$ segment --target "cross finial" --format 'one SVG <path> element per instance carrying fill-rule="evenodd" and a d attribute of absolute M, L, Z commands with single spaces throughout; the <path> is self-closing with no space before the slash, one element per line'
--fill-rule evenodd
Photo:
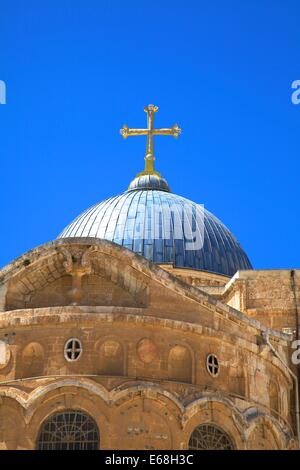
<path fill-rule="evenodd" d="M 149 175 L 154 174 L 160 176 L 158 172 L 155 171 L 154 166 L 154 162 L 155 158 L 154 153 L 154 135 L 171 135 L 177 138 L 181 131 L 181 130 L 177 124 L 175 124 L 170 128 L 164 128 L 154 129 L 154 114 L 158 111 L 158 107 L 151 104 L 143 108 L 147 115 L 147 129 L 142 129 L 130 128 L 125 124 L 120 131 L 121 135 L 125 138 L 129 136 L 143 135 L 147 135 L 147 139 L 145 161 L 145 170 L 141 174 L 145 174 Z"/>

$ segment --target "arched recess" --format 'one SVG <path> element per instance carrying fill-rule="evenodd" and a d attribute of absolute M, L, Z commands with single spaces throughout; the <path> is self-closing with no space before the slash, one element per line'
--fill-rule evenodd
<path fill-rule="evenodd" d="M 274 411 L 275 417 L 279 411 L 279 388 L 275 380 L 270 380 L 269 385 L 269 391 L 270 407 L 273 413 Z"/>
<path fill-rule="evenodd" d="M 111 449 L 150 450 L 167 450 L 180 448 L 181 426 L 181 415 L 182 409 L 176 398 L 165 390 L 153 384 L 144 384 L 144 387 L 141 383 L 133 387 L 125 388 L 114 403 L 110 419 L 111 425 Z"/>
<path fill-rule="evenodd" d="M 24 347 L 17 363 L 17 378 L 37 377 L 43 375 L 44 367 L 44 349 L 40 343 L 36 342 L 31 342 Z"/>
<path fill-rule="evenodd" d="M 171 380 L 175 380 L 181 382 L 192 383 L 193 379 L 193 363 L 191 351 L 185 346 L 181 344 L 176 344 L 170 349 L 168 357 L 168 378 Z"/>
<path fill-rule="evenodd" d="M 97 364 L 98 373 L 102 375 L 120 376 L 125 375 L 125 359 L 124 348 L 122 344 L 114 338 L 110 338 L 102 342 L 100 346 L 98 355 Z"/>
<path fill-rule="evenodd" d="M 201 424 L 194 429 L 190 437 L 189 442 L 189 450 L 233 450 L 235 447 L 233 441 L 229 435 L 221 428 L 213 423 L 205 423 Z"/>
<path fill-rule="evenodd" d="M 97 450 L 100 446 L 100 434 L 96 423 L 92 417 L 83 411 L 75 409 L 71 409 L 52 414 L 42 424 L 38 436 L 36 446 L 37 450 Z"/>
<path fill-rule="evenodd" d="M 229 391 L 234 394 L 240 395 L 241 396 L 245 396 L 246 394 L 246 380 L 244 366 L 239 364 L 234 367 L 233 366 L 229 367 L 229 375 L 228 379 L 229 387 Z"/>

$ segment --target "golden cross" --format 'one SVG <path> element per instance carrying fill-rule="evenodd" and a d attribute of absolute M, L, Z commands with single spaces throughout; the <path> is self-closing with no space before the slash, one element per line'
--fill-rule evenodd
<path fill-rule="evenodd" d="M 177 138 L 181 131 L 181 130 L 176 123 L 170 128 L 164 128 L 154 129 L 154 114 L 158 111 L 158 107 L 151 104 L 143 108 L 147 115 L 147 129 L 140 129 L 130 128 L 125 124 L 120 131 L 121 135 L 125 138 L 129 136 L 143 135 L 147 135 L 147 139 L 145 161 L 145 170 L 140 174 L 155 174 L 159 175 L 154 168 L 154 135 L 171 135 Z"/>

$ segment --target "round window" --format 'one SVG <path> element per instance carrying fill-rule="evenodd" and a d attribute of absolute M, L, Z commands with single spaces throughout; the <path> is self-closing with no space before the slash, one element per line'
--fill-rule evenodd
<path fill-rule="evenodd" d="M 207 356 L 206 363 L 207 371 L 210 372 L 208 373 L 214 377 L 215 377 L 219 374 L 219 370 L 220 368 L 218 359 L 214 354 L 210 354 Z"/>
<path fill-rule="evenodd" d="M 71 362 L 78 360 L 82 353 L 82 345 L 80 340 L 75 338 L 70 338 L 65 344 L 64 351 L 65 359 L 68 361 L 73 361 Z"/>

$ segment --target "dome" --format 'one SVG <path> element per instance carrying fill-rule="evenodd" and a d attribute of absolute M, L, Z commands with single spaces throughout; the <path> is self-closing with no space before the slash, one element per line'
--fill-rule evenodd
<path fill-rule="evenodd" d="M 124 138 L 136 135 L 147 135 L 145 162 L 145 169 L 136 176 L 129 186 L 128 191 L 100 202 L 85 211 L 63 230 L 58 238 L 79 237 L 92 237 L 109 240 L 127 248 L 158 264 L 171 264 L 175 267 L 201 270 L 231 276 L 239 270 L 252 269 L 251 263 L 239 243 L 227 228 L 212 214 L 201 206 L 183 197 L 171 193 L 168 183 L 154 168 L 154 143 L 153 139 L 155 135 L 170 135 L 177 138 L 181 131 L 177 123 L 170 128 L 154 128 L 154 115 L 158 110 L 158 106 L 150 105 L 143 109 L 147 114 L 147 129 L 132 129 L 126 125 L 119 131 Z"/>
<path fill-rule="evenodd" d="M 166 180 L 158 174 L 145 175 L 147 174 L 143 175 L 137 175 L 134 179 L 130 184 L 128 189 L 130 190 L 137 189 L 156 189 L 164 191 L 170 192 L 170 188 Z"/>
<path fill-rule="evenodd" d="M 203 229 L 197 224 L 196 213 L 200 206 L 185 198 L 166 191 L 154 189 L 139 189 L 129 190 L 122 194 L 107 199 L 102 202 L 96 204 L 82 213 L 69 225 L 63 231 L 58 238 L 77 237 L 94 237 L 112 241 L 129 249 L 143 256 L 152 262 L 160 264 L 169 263 L 176 267 L 195 269 L 231 276 L 238 270 L 252 269 L 249 259 L 238 242 L 228 229 L 215 216 L 205 209 L 202 210 L 203 216 Z M 185 239 L 175 237 L 175 224 L 187 225 L 184 220 L 187 213 L 192 214 L 192 222 L 185 231 Z M 195 237 L 202 241 L 201 248 L 192 250 L 186 245 L 186 240 L 196 239 Z M 170 221 L 167 225 L 165 221 Z"/>

